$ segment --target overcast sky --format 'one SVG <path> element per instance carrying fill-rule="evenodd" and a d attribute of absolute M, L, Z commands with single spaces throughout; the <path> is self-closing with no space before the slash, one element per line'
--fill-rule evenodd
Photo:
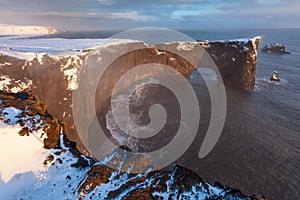
<path fill-rule="evenodd" d="M 300 0 L 198 0 L 0 0 L 0 23 L 11 24 L 34 25 L 40 25 L 53 26 L 60 30 L 90 30 L 113 29 L 123 29 L 150 26 L 155 26 L 171 28 L 241 28 L 300 28 Z"/>

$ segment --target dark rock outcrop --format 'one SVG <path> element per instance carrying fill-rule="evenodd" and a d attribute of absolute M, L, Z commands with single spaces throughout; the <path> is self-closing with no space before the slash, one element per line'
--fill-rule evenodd
<path fill-rule="evenodd" d="M 272 76 L 270 78 L 271 81 L 274 81 L 279 82 L 280 80 L 278 76 L 278 72 L 276 71 L 274 71 Z"/>
<path fill-rule="evenodd" d="M 225 85 L 234 88 L 241 89 L 246 91 L 250 91 L 254 89 L 256 74 L 256 66 L 258 57 L 257 50 L 260 41 L 260 37 L 257 37 L 250 40 L 242 41 L 237 40 L 235 41 L 228 41 L 218 42 L 220 41 L 212 42 L 199 42 L 206 50 L 215 62 L 220 72 Z"/>
<path fill-rule="evenodd" d="M 122 186 L 115 188 L 108 192 L 107 197 L 109 199 L 162 199 L 167 195 L 169 199 L 205 199 L 209 200 L 216 199 L 235 199 L 244 200 L 257 199 L 258 196 L 246 197 L 241 191 L 220 185 L 222 184 L 215 183 L 212 187 L 205 182 L 195 173 L 185 168 L 176 165 L 171 171 L 152 171 L 152 172 L 140 175 L 119 173 L 112 169 L 99 164 L 92 166 L 78 190 L 80 200 L 87 196 L 93 199 L 101 198 L 101 194 L 92 191 L 98 186 L 107 184 L 111 181 L 106 177 L 111 177 L 111 178 L 128 176 L 127 179 Z M 265 199 L 262 195 L 260 199 Z"/>
<path fill-rule="evenodd" d="M 290 52 L 288 51 L 286 51 L 286 45 L 284 44 L 272 43 L 268 43 L 270 44 L 266 44 L 261 50 L 261 51 L 271 53 L 286 54 L 290 54 Z"/>

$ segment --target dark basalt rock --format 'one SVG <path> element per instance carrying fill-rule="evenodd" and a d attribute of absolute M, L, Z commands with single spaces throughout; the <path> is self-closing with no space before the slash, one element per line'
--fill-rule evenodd
<path fill-rule="evenodd" d="M 270 44 L 266 44 L 261 50 L 261 51 L 271 53 L 286 54 L 290 54 L 290 52 L 288 51 L 286 51 L 286 45 L 284 44 L 272 43 L 268 43 Z"/>
<path fill-rule="evenodd" d="M 225 85 L 233 88 L 240 89 L 247 91 L 250 91 L 254 89 L 256 74 L 256 67 L 258 56 L 257 50 L 260 39 L 260 36 L 247 41 L 232 40 L 234 41 L 225 41 L 221 42 L 217 41 L 207 42 L 199 42 L 205 49 L 213 59 L 217 66 L 219 70 Z"/>
<path fill-rule="evenodd" d="M 198 199 L 203 199 L 203 197 L 208 200 L 218 199 L 261 200 L 267 199 L 261 195 L 260 196 L 256 195 L 249 197 L 245 196 L 241 191 L 224 186 L 218 183 L 213 184 L 214 189 L 220 190 L 220 194 L 216 194 L 209 185 L 205 182 L 196 174 L 190 170 L 177 165 L 169 171 L 160 170 L 140 175 L 122 173 L 103 165 L 96 164 L 89 170 L 85 179 L 83 180 L 81 185 L 78 190 L 79 195 L 79 199 L 83 199 L 87 196 L 93 199 L 99 198 L 97 192 L 92 192 L 96 187 L 111 182 L 108 178 L 109 176 L 111 180 L 116 180 L 125 176 L 128 176 L 126 181 L 120 187 L 116 187 L 107 194 L 107 199 L 164 199 L 161 197 L 168 194 L 168 199 L 189 199 L 193 198 Z"/>
<path fill-rule="evenodd" d="M 276 71 L 274 71 L 272 76 L 270 78 L 271 81 L 280 82 L 280 80 L 278 76 L 278 72 Z"/>

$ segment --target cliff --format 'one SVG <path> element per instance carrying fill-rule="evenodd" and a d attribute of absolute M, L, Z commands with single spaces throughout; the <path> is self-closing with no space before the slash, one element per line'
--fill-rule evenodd
<path fill-rule="evenodd" d="M 258 48 L 260 37 L 256 37 L 252 39 L 222 41 L 200 42 L 202 45 L 211 56 L 215 62 L 220 72 L 223 79 L 225 85 L 234 88 L 241 89 L 246 91 L 250 91 L 254 89 L 256 73 L 256 67 L 258 56 Z"/>
<path fill-rule="evenodd" d="M 18 123 L 22 128 L 21 135 L 25 135 L 37 129 L 42 128 L 47 136 L 44 140 L 44 147 L 50 149 L 60 149 L 59 152 L 69 151 L 73 153 L 78 160 L 73 166 L 86 168 L 83 176 L 77 181 L 76 193 L 79 199 L 89 195 L 93 197 L 98 193 L 98 197 L 125 198 L 134 198 L 138 197 L 149 198 L 158 198 L 171 193 L 175 199 L 180 197 L 189 196 L 197 199 L 200 192 L 205 197 L 213 199 L 218 197 L 244 199 L 249 199 L 239 191 L 218 185 L 212 186 L 202 181 L 200 177 L 186 169 L 179 167 L 164 171 L 156 171 L 137 176 L 119 172 L 92 161 L 78 152 L 88 155 L 76 132 L 73 120 L 72 109 L 72 92 L 78 88 L 77 78 L 79 70 L 84 60 L 91 50 L 86 48 L 73 50 L 71 46 L 67 51 L 59 52 L 59 56 L 52 53 L 39 53 L 25 52 L 13 46 L 13 48 L 1 48 L 0 59 L 0 78 L 1 102 L 7 107 L 11 106 L 20 109 L 24 114 Z M 257 49 L 259 38 L 233 41 L 198 42 L 204 47 L 214 60 L 224 81 L 227 86 L 249 91 L 254 88 L 257 57 Z M 118 41 L 109 46 L 102 46 L 101 55 L 110 55 L 122 50 L 144 49 L 141 51 L 133 51 L 128 55 L 130 59 L 120 60 L 120 63 L 115 65 L 115 70 L 121 74 L 129 68 L 132 64 L 136 65 L 154 61 L 173 67 L 187 78 L 196 70 L 190 65 L 200 54 L 194 53 L 189 63 L 183 59 L 173 59 L 173 52 L 189 53 L 195 50 L 196 43 L 174 43 L 149 46 L 141 42 L 122 42 Z M 33 120 L 25 116 L 39 116 L 44 122 L 42 126 L 27 127 L 26 120 Z M 59 157 L 61 153 L 55 153 L 49 159 L 53 165 L 60 166 L 62 158 Z M 103 84 L 110 84 L 119 80 L 117 76 L 107 76 Z M 98 186 L 111 188 L 104 194 L 97 190 Z M 63 147 L 62 142 L 68 143 L 68 148 Z M 156 55 L 156 60 L 152 60 L 151 54 Z M 68 138 L 63 138 L 61 129 Z M 164 50 L 172 48 L 172 52 Z M 123 193 L 124 189 L 128 193 Z M 34 51 L 41 51 L 36 49 Z"/>
<path fill-rule="evenodd" d="M 37 97 L 47 108 L 48 112 L 52 114 L 57 119 L 66 123 L 66 131 L 70 140 L 81 143 L 74 128 L 71 105 L 72 105 L 72 91 L 77 89 L 77 77 L 79 69 L 84 59 L 88 55 L 88 51 L 76 52 L 70 52 L 65 55 L 54 55 L 43 53 L 35 53 L 15 51 L 8 49 L 2 49 L 0 56 L 0 90 L 10 93 L 13 93 L 25 91 Z M 216 64 L 226 85 L 232 87 L 249 91 L 254 88 L 257 57 L 257 50 L 259 38 L 252 39 L 219 42 L 199 42 L 212 57 Z M 138 57 L 140 61 L 153 59 L 147 55 L 153 53 L 159 57 L 160 63 L 170 65 L 178 71 L 188 78 L 195 70 L 188 62 L 184 60 L 170 61 L 171 53 L 162 53 L 164 47 L 173 49 L 174 52 L 179 51 L 185 51 L 190 54 L 191 49 L 185 47 L 192 47 L 196 44 L 188 43 L 175 43 L 160 45 L 153 47 L 149 47 L 145 44 L 141 42 L 118 42 L 113 44 L 112 48 L 116 50 L 126 49 L 145 48 L 147 52 L 138 51 L 131 55 L 129 60 L 124 61 L 126 63 L 131 62 L 135 63 Z M 111 54 L 112 50 L 104 46 L 102 55 Z M 116 77 L 109 76 L 109 81 L 118 81 Z M 191 59 L 190 62 L 197 58 L 197 51 Z M 123 65 L 125 67 L 131 65 Z"/>
<path fill-rule="evenodd" d="M 3 199 L 13 199 L 17 198 L 32 199 L 50 198 L 55 199 L 159 199 L 225 199 L 248 200 L 262 200 L 266 199 L 262 195 L 246 196 L 241 191 L 228 187 L 223 186 L 217 182 L 212 185 L 201 179 L 197 174 L 190 170 L 179 166 L 175 166 L 170 169 L 151 171 L 151 170 L 141 174 L 131 174 L 129 168 L 126 172 L 122 172 L 118 169 L 113 169 L 107 166 L 107 162 L 116 162 L 116 165 L 122 166 L 123 151 L 117 151 L 105 159 L 99 162 L 95 162 L 91 159 L 79 153 L 76 147 L 76 143 L 69 141 L 60 128 L 64 126 L 58 121 L 47 111 L 42 103 L 35 97 L 22 93 L 11 94 L 0 92 L 0 144 L 5 145 L 7 135 L 13 138 L 15 143 L 19 136 L 25 137 L 22 142 L 30 142 L 29 138 L 34 136 L 38 138 L 43 137 L 43 133 L 47 134 L 47 138 L 44 141 L 44 147 L 46 150 L 41 147 L 31 149 L 30 145 L 37 145 L 31 143 L 24 148 L 20 148 L 21 141 L 18 146 L 8 144 L 5 150 L 6 156 L 11 156 L 16 149 L 21 149 L 25 152 L 17 152 L 13 158 L 14 166 L 3 162 L 0 168 L 1 172 L 12 172 L 17 169 L 18 174 L 9 179 L 0 176 L 0 197 Z M 21 172 L 27 164 L 33 164 L 38 171 L 30 172 Z M 44 157 L 44 161 L 36 160 L 29 157 L 21 158 L 25 155 L 30 155 L 33 157 Z M 18 137 L 15 129 L 21 130 Z M 6 126 L 3 135 L 3 122 Z M 28 161 L 19 162 L 19 159 Z M 8 182 L 4 184 L 3 180 Z"/>

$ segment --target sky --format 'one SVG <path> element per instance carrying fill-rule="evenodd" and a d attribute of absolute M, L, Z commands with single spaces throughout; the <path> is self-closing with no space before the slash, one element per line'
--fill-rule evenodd
<path fill-rule="evenodd" d="M 100 0 L 0 0 L 0 23 L 8 24 L 27 25 L 38 25 L 53 26 L 62 31 L 104 30 L 117 29 L 115 30 L 143 27 L 162 27 L 180 29 L 196 28 L 201 29 L 236 28 L 300 28 L 300 0 L 199 0 Z"/>

